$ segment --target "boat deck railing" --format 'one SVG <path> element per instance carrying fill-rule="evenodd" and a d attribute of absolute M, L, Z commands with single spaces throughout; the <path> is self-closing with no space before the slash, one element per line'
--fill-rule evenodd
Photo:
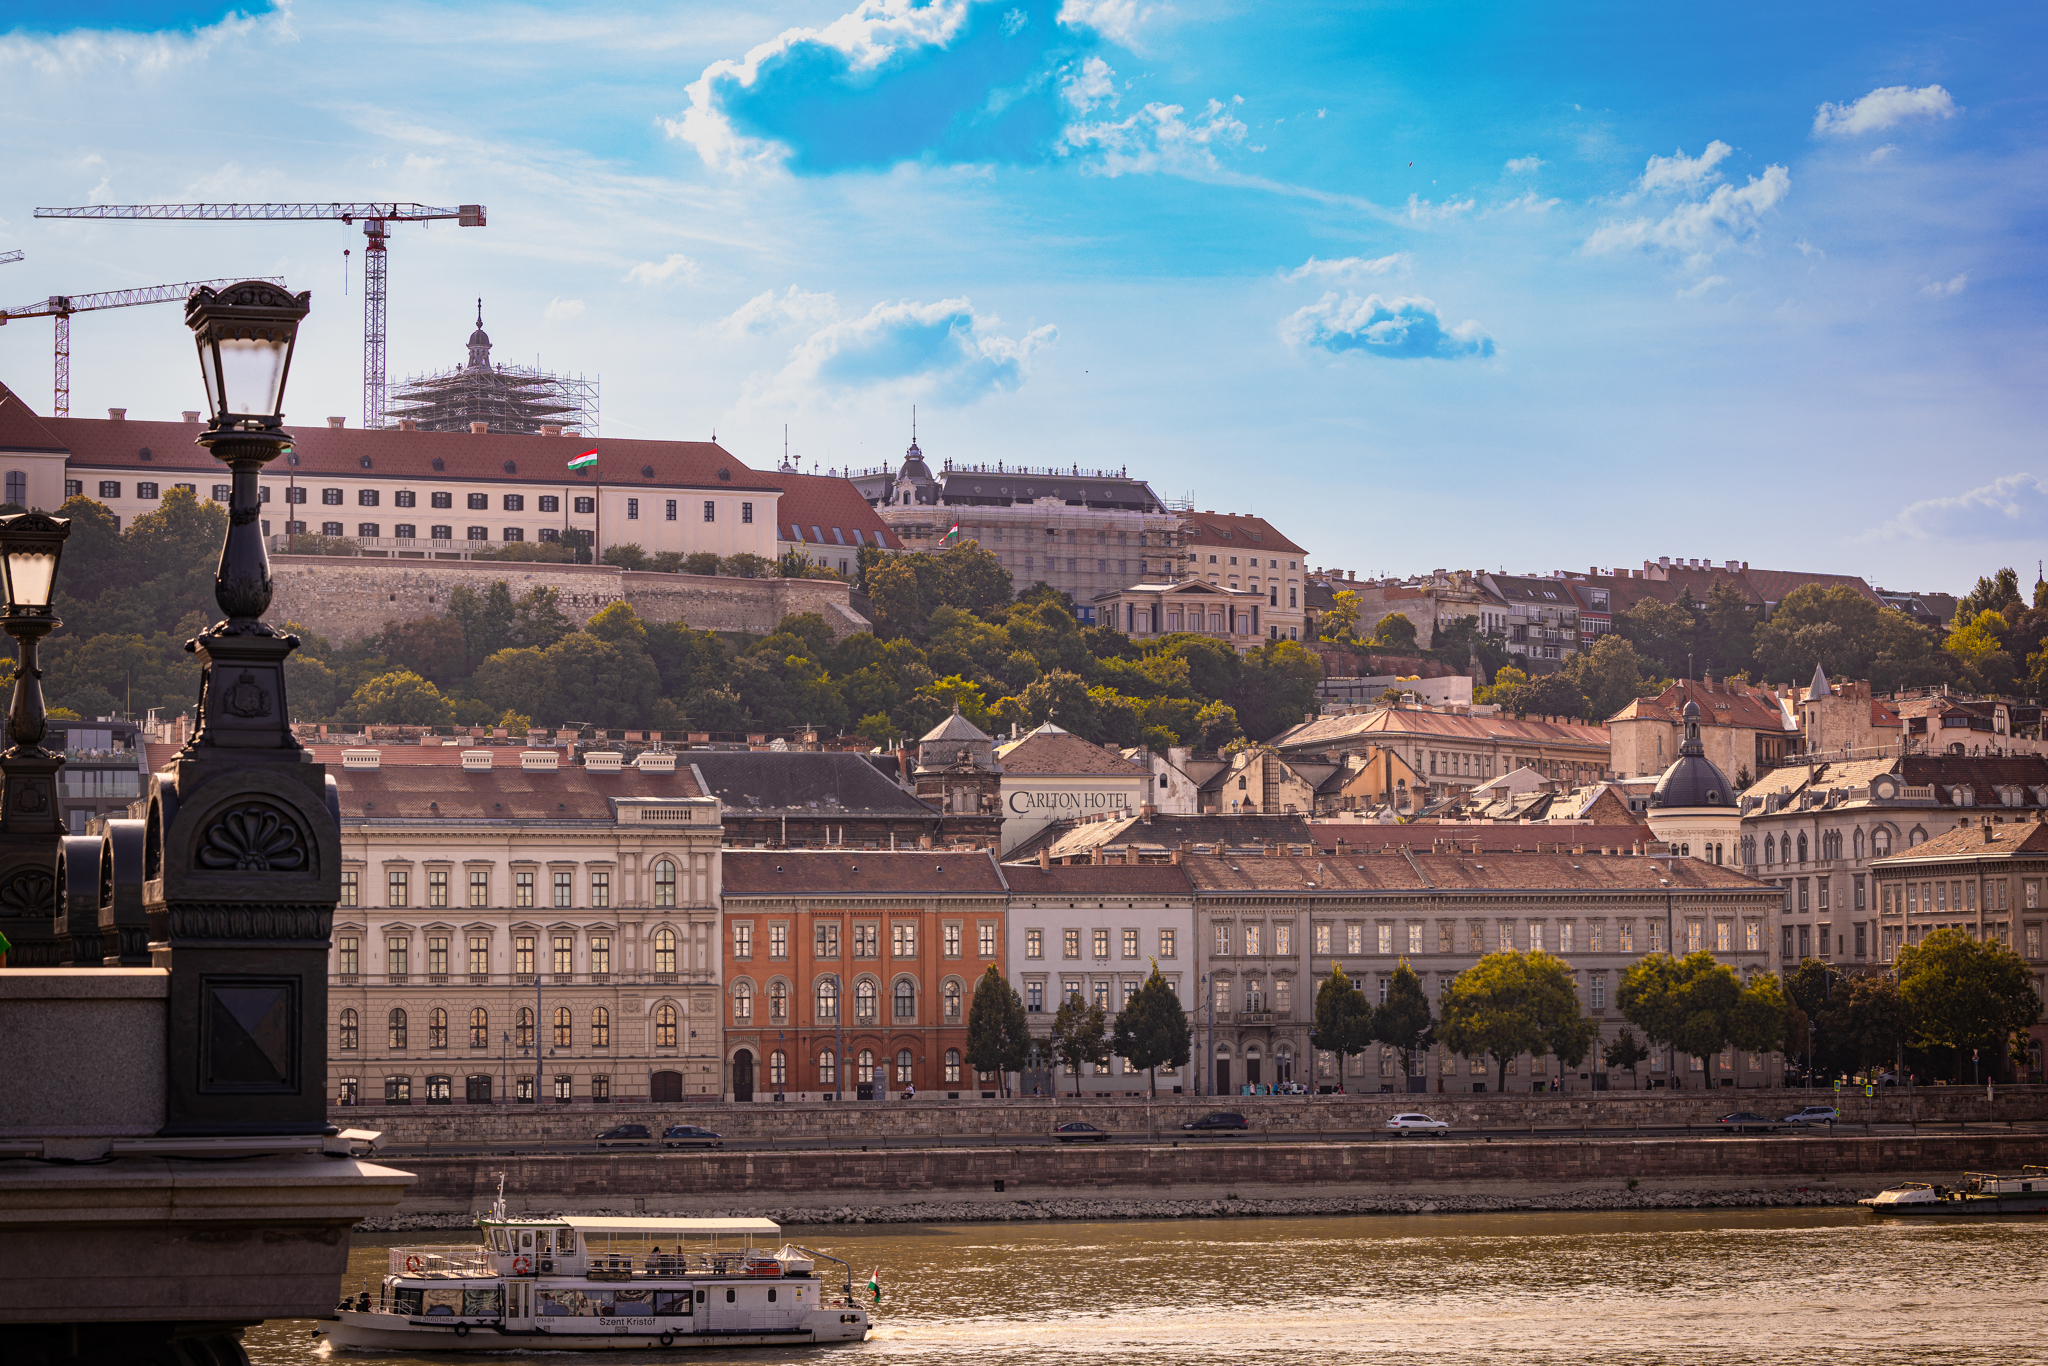
<path fill-rule="evenodd" d="M 498 1275 L 498 1271 L 486 1249 L 480 1246 L 424 1245 L 394 1246 L 388 1249 L 388 1269 L 390 1273 L 421 1277 L 485 1277 Z"/>

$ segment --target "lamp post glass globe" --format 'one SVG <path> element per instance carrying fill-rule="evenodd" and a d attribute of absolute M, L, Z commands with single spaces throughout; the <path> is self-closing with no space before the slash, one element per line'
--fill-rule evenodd
<path fill-rule="evenodd" d="M 185 319 L 194 336 L 214 426 L 274 428 L 282 423 L 284 394 L 298 326 L 310 308 L 310 293 L 293 294 L 266 281 L 244 281 L 217 292 L 202 286 L 188 298 Z"/>
<path fill-rule="evenodd" d="M 69 527 L 68 520 L 33 512 L 0 517 L 0 589 L 4 589 L 8 615 L 45 615 L 49 612 L 59 560 Z"/>

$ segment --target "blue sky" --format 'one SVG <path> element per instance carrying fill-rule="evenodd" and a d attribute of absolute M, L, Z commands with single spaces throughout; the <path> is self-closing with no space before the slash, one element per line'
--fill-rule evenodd
<path fill-rule="evenodd" d="M 456 364 L 478 295 L 500 357 L 602 376 L 606 434 L 718 438 L 750 463 L 773 465 L 786 423 L 808 468 L 895 460 L 915 402 L 931 458 L 1131 468 L 1168 496 L 1270 517 L 1325 564 L 1371 573 L 1469 567 L 1548 572 L 1672 555 L 1861 574 L 1888 587 L 1963 589 L 1989 568 L 2048 554 L 2043 374 L 2044 15 L 2024 5 L 1728 5 L 1708 14 L 1618 4 L 1228 3 L 1223 0 L 849 0 L 651 5 L 16 0 L 1 18 L 0 106 L 11 159 L 0 240 L 29 258 L 0 268 L 0 302 L 223 275 L 279 274 L 315 296 L 290 402 L 299 419 L 360 414 L 360 232 L 335 224 L 83 224 L 33 220 L 35 205 L 231 199 L 395 199 L 489 205 L 488 228 L 397 228 L 390 261 L 392 374 Z M 73 411 L 166 416 L 197 401 L 176 311 L 150 307 L 74 320 Z M 48 323 L 0 328 L 0 378 L 45 409 L 51 392 Z"/>

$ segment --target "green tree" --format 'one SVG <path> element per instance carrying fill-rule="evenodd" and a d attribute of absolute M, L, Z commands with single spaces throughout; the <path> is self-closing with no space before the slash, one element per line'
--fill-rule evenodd
<path fill-rule="evenodd" d="M 1414 1055 L 1428 1047 L 1436 1024 L 1420 979 L 1403 958 L 1388 982 L 1385 1001 L 1372 1012 L 1372 1034 L 1377 1041 L 1395 1049 L 1400 1058 L 1403 1077 L 1412 1076 Z"/>
<path fill-rule="evenodd" d="M 1403 613 L 1392 613 L 1379 620 L 1368 643 L 1372 648 L 1403 654 L 1413 654 L 1417 649 L 1417 630 L 1413 622 Z"/>
<path fill-rule="evenodd" d="M 1529 675 L 1518 667 L 1508 665 L 1500 668 L 1493 673 L 1493 684 L 1475 689 L 1474 700 L 1477 704 L 1496 704 L 1512 712 L 1512 701 L 1516 695 L 1516 689 L 1524 687 L 1531 681 Z"/>
<path fill-rule="evenodd" d="M 1875 692 L 1948 681 L 1955 667 L 1939 648 L 1936 636 L 1901 613 L 1872 602 L 1846 587 L 1826 588 L 1811 584 L 1790 591 L 1756 633 L 1755 656 L 1764 679 L 1779 682 L 1806 683 L 1819 665 L 1833 677 L 1869 679 Z"/>
<path fill-rule="evenodd" d="M 1059 1007 L 1052 1025 L 1052 1043 L 1054 1056 L 1074 1073 L 1074 1095 L 1080 1096 L 1082 1075 L 1089 1066 L 1107 1064 L 1110 1056 L 1107 1014 L 1102 1005 L 1086 1002 L 1078 991 L 1073 991 Z"/>
<path fill-rule="evenodd" d="M 1112 1042 L 1113 1053 L 1147 1072 L 1151 1097 L 1157 1097 L 1156 1073 L 1161 1066 L 1173 1071 L 1187 1066 L 1191 1055 L 1192 1035 L 1187 1013 L 1154 961 L 1149 976 L 1115 1017 Z"/>
<path fill-rule="evenodd" d="M 1586 696 L 1563 674 L 1549 674 L 1516 686 L 1504 692 L 1496 685 L 1492 698 L 1517 717 L 1529 715 L 1579 717 L 1586 712 Z"/>
<path fill-rule="evenodd" d="M 1276 639 L 1244 653 L 1241 675 L 1230 697 L 1245 733 L 1255 739 L 1267 740 L 1304 721 L 1317 707 L 1317 688 L 1324 674 L 1321 660 L 1298 642 Z"/>
<path fill-rule="evenodd" d="M 1667 1044 L 1692 1057 L 1708 1059 L 1733 1046 L 1756 1052 L 1776 1051 L 1783 1046 L 1788 1006 L 1774 975 L 1758 975 L 1746 987 L 1733 970 L 1703 950 L 1678 959 L 1667 953 L 1648 954 L 1623 975 L 1616 998 L 1624 1017 L 1642 1029 L 1652 1041 Z"/>
<path fill-rule="evenodd" d="M 1561 676 L 1585 696 L 1584 714 L 1589 721 L 1603 722 L 1648 691 L 1642 659 L 1627 639 L 1614 633 L 1600 636 L 1590 650 L 1573 655 L 1560 672 Z"/>
<path fill-rule="evenodd" d="M 1699 637 L 1705 652 L 1700 664 L 1723 676 L 1746 669 L 1753 660 L 1756 628 L 1760 614 L 1732 582 L 1724 579 L 1714 582 L 1704 605 L 1704 622 Z"/>
<path fill-rule="evenodd" d="M 447 616 L 432 616 L 401 622 L 389 622 L 373 642 L 374 648 L 396 666 L 416 673 L 441 687 L 446 687 L 467 677 L 471 671 L 466 639 L 459 623 Z"/>
<path fill-rule="evenodd" d="M 1211 702 L 1200 709 L 1195 718 L 1196 733 L 1191 739 L 1192 746 L 1205 753 L 1217 753 L 1230 743 L 1244 737 L 1234 709 L 1221 702 Z"/>
<path fill-rule="evenodd" d="M 974 613 L 986 613 L 1008 605 L 1013 598 L 1013 579 L 998 558 L 973 540 L 965 540 L 938 555 L 941 572 L 938 588 L 940 603 Z"/>
<path fill-rule="evenodd" d="M 1638 1064 L 1650 1057 L 1650 1050 L 1641 1043 L 1630 1030 L 1623 1028 L 1603 1051 L 1603 1060 L 1608 1068 L 1626 1068 L 1639 1088 L 1640 1084 L 1637 1075 Z"/>
<path fill-rule="evenodd" d="M 2024 959 L 1999 943 L 1977 941 L 1961 930 L 1944 929 L 1898 951 L 1899 993 L 1910 1019 L 1912 1046 L 1952 1051 L 1954 1067 L 1952 1080 L 1961 1081 L 1973 1049 L 2003 1061 L 2013 1034 L 2038 1022 L 2044 1007 Z"/>
<path fill-rule="evenodd" d="M 1957 623 L 1973 621 L 1984 611 L 2003 613 L 2010 608 L 2024 606 L 2016 571 L 2009 566 L 1997 570 L 1992 576 L 1979 578 L 1974 588 L 1958 601 L 1954 619 Z"/>
<path fill-rule="evenodd" d="M 558 683 L 554 661 L 543 649 L 523 648 L 501 650 L 485 659 L 478 667 L 470 681 L 471 692 L 495 712 L 514 711 L 548 720 L 563 719 L 558 703 Z"/>
<path fill-rule="evenodd" d="M 1583 1015 L 1567 963 L 1541 951 L 1524 954 L 1512 950 L 1488 955 L 1458 975 L 1442 994 L 1438 1039 L 1452 1051 L 1466 1057 L 1485 1055 L 1495 1059 L 1498 1089 L 1504 1090 L 1508 1062 L 1526 1053 L 1534 1058 L 1553 1053 L 1572 1066 L 1585 1057 L 1598 1028 Z"/>
<path fill-rule="evenodd" d="M 719 573 L 720 558 L 713 552 L 695 552 L 684 557 L 681 572 L 693 575 L 714 576 Z"/>
<path fill-rule="evenodd" d="M 1698 655 L 1698 637 L 1701 620 L 1689 595 L 1681 602 L 1668 603 L 1647 597 L 1615 617 L 1616 631 L 1633 646 L 1640 657 L 1651 662 L 1660 673 L 1667 676 L 1687 676 L 1688 657 Z"/>
<path fill-rule="evenodd" d="M 870 566 L 866 575 L 866 588 L 873 610 L 876 636 L 885 640 L 906 639 L 922 640 L 930 607 L 915 565 L 908 556 L 889 559 Z"/>
<path fill-rule="evenodd" d="M 629 570 L 645 570 L 648 565 L 648 555 L 640 545 L 633 543 L 616 543 L 605 548 L 601 558 L 601 563 Z"/>
<path fill-rule="evenodd" d="M 743 552 L 721 558 L 719 562 L 719 572 L 722 576 L 751 579 L 776 577 L 776 561 L 755 554 Z"/>
<path fill-rule="evenodd" d="M 966 1060 L 978 1072 L 1002 1075 L 1021 1071 L 1030 1055 L 1032 1044 L 1023 1001 L 992 963 L 978 982 L 970 1006 L 967 1024 Z"/>
<path fill-rule="evenodd" d="M 397 671 L 384 674 L 363 684 L 352 697 L 344 713 L 345 719 L 366 724 L 393 724 L 431 726 L 448 724 L 452 716 L 452 708 L 431 682 L 410 671 Z"/>
<path fill-rule="evenodd" d="M 1320 639 L 1334 643 L 1355 643 L 1360 614 L 1360 595 L 1354 590 L 1340 590 L 1333 595 L 1333 606 L 1324 612 L 1318 621 L 1318 634 Z"/>
<path fill-rule="evenodd" d="M 1334 961 L 1331 974 L 1317 991 L 1310 1036 L 1311 1045 L 1317 1050 L 1337 1054 L 1339 1077 L 1344 1074 L 1343 1059 L 1362 1053 L 1373 1039 L 1373 1007 Z"/>

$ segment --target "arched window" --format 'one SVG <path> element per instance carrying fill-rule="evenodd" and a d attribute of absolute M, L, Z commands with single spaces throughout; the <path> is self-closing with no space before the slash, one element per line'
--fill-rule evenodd
<path fill-rule="evenodd" d="M 607 1008 L 600 1006 L 593 1009 L 591 1017 L 591 1044 L 593 1048 L 608 1048 L 610 1027 L 609 1012 Z"/>
<path fill-rule="evenodd" d="M 962 985 L 957 981 L 947 981 L 943 991 L 944 1015 L 946 1022 L 958 1024 L 962 1017 Z"/>
<path fill-rule="evenodd" d="M 28 495 L 27 490 L 27 477 L 24 471 L 8 470 L 5 476 L 5 502 L 26 508 Z"/>
<path fill-rule="evenodd" d="M 1803 864 L 1808 861 L 1808 836 L 1802 831 L 1797 838 L 1797 853 L 1798 861 Z"/>
<path fill-rule="evenodd" d="M 821 1087 L 836 1087 L 836 1056 L 830 1049 L 820 1051 L 817 1059 L 818 1077 Z"/>
<path fill-rule="evenodd" d="M 863 1049 L 858 1053 L 857 1064 L 857 1081 L 870 1084 L 874 1079 L 875 1065 L 875 1056 L 872 1050 Z"/>
<path fill-rule="evenodd" d="M 429 1025 L 429 1048 L 434 1049 L 445 1049 L 448 1044 L 448 1016 L 445 1009 L 437 1007 L 430 1010 Z"/>
<path fill-rule="evenodd" d="M 896 1080 L 899 1085 L 905 1085 L 913 1083 L 913 1052 L 908 1048 L 898 1049 L 896 1057 Z"/>
<path fill-rule="evenodd" d="M 1766 865 L 1776 862 L 1776 842 L 1774 834 L 1767 834 L 1764 845 L 1765 853 L 1764 861 Z"/>
<path fill-rule="evenodd" d="M 655 1042 L 658 1047 L 675 1047 L 677 1043 L 677 1013 L 673 1005 L 663 1004 L 657 1008 L 655 1020 Z"/>
<path fill-rule="evenodd" d="M 733 990 L 733 1020 L 736 1025 L 746 1025 L 751 1023 L 753 1014 L 753 990 L 750 983 L 742 981 L 735 984 Z"/>
<path fill-rule="evenodd" d="M 901 978 L 895 983 L 893 997 L 894 1002 L 893 1011 L 895 1020 L 902 1022 L 914 1021 L 916 1017 L 916 990 L 914 980 L 907 978 Z"/>
<path fill-rule="evenodd" d="M 785 1024 L 788 1018 L 788 986 L 785 982 L 777 981 L 770 984 L 769 991 L 769 1012 L 770 1022 L 776 1024 Z"/>
<path fill-rule="evenodd" d="M 1884 857 L 1890 854 L 1892 846 L 1891 831 L 1880 828 L 1872 832 L 1872 852 L 1875 857 Z"/>
<path fill-rule="evenodd" d="M 535 1020 L 533 1010 L 527 1007 L 519 1007 L 515 1017 L 514 1044 L 522 1049 L 532 1047 L 535 1041 Z"/>
<path fill-rule="evenodd" d="M 1864 848 L 1865 844 L 1864 833 L 1859 827 L 1853 832 L 1853 857 L 1860 861 L 1864 856 Z"/>
<path fill-rule="evenodd" d="M 856 1021 L 866 1023 L 873 1023 L 877 1018 L 877 990 L 874 981 L 865 979 L 856 984 Z"/>
<path fill-rule="evenodd" d="M 787 1061 L 785 1052 L 779 1049 L 772 1051 L 769 1060 L 769 1083 L 779 1090 L 787 1083 Z"/>
<path fill-rule="evenodd" d="M 835 1022 L 838 1018 L 838 983 L 830 978 L 817 983 L 817 1016 L 820 1023 Z"/>
<path fill-rule="evenodd" d="M 672 929 L 664 927 L 656 930 L 653 937 L 654 953 L 654 971 L 659 974 L 673 975 L 677 970 L 676 935 Z"/>
<path fill-rule="evenodd" d="M 472 1048 L 487 1048 L 489 1044 L 489 1019 L 487 1010 L 482 1007 L 473 1007 L 469 1015 L 470 1037 L 469 1041 Z"/>
<path fill-rule="evenodd" d="M 675 862 L 665 858 L 656 863 L 654 871 L 655 897 L 655 907 L 671 908 L 676 905 L 676 886 L 677 878 Z"/>
<path fill-rule="evenodd" d="M 338 1049 L 345 1051 L 354 1051 L 358 1049 L 358 1034 L 359 1026 L 357 1013 L 353 1008 L 344 1010 L 340 1013 L 338 1032 Z"/>
<path fill-rule="evenodd" d="M 945 1054 L 945 1069 L 944 1080 L 950 1084 L 958 1084 L 961 1080 L 961 1052 L 956 1049 L 948 1049 Z"/>
<path fill-rule="evenodd" d="M 407 1048 L 407 1015 L 403 1009 L 392 1009 L 388 1016 L 389 1048 L 393 1050 L 403 1050 Z"/>
<path fill-rule="evenodd" d="M 569 1047 L 572 1043 L 572 1015 L 569 1007 L 564 1006 L 555 1008 L 553 1022 L 553 1045 L 558 1048 Z"/>

